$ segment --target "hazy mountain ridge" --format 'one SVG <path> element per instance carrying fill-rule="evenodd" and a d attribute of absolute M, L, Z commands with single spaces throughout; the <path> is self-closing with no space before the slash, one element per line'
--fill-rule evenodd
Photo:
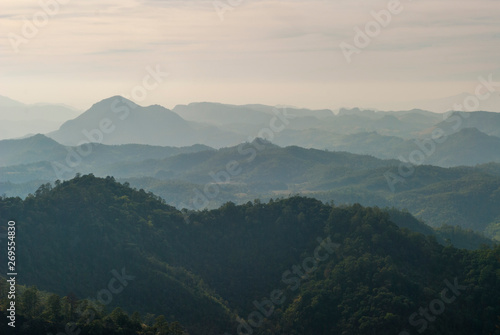
<path fill-rule="evenodd" d="M 418 152 L 417 160 L 412 156 L 415 165 L 430 164 L 441 167 L 470 166 L 492 162 L 500 162 L 500 137 L 487 135 L 476 128 L 464 128 L 435 140 L 431 136 L 405 140 L 398 137 L 381 135 L 376 132 L 331 136 L 326 135 L 330 142 L 325 148 L 330 150 L 343 151 L 359 154 L 371 155 L 383 159 L 397 159 L 409 161 L 411 153 Z M 285 131 L 274 141 L 278 144 L 282 145 L 288 141 L 285 136 L 296 138 L 300 137 L 301 133 Z M 316 141 L 312 143 L 305 140 L 307 147 L 318 147 L 321 142 Z M 317 132 L 311 131 L 317 136 Z M 320 139 L 326 142 L 325 138 Z"/>
<path fill-rule="evenodd" d="M 73 108 L 58 104 L 25 104 L 6 97 L 0 96 L 0 140 L 14 138 L 18 138 L 32 134 L 49 132 L 57 129 L 64 122 L 77 116 L 81 112 Z"/>
<path fill-rule="evenodd" d="M 66 174 L 71 177 L 75 173 L 94 173 L 99 176 L 111 175 L 130 182 L 135 187 L 152 190 L 173 205 L 197 209 L 207 206 L 213 208 L 229 201 L 241 203 L 258 198 L 266 199 L 297 193 L 315 197 L 324 201 L 334 200 L 338 203 L 360 203 L 385 207 L 406 208 L 432 226 L 439 227 L 444 224 L 455 225 L 481 232 L 496 224 L 500 214 L 497 203 L 500 199 L 500 175 L 492 164 L 470 167 L 443 168 L 425 165 L 416 167 L 413 175 L 396 182 L 394 194 L 386 177 L 388 173 L 398 174 L 399 160 L 385 160 L 343 152 L 332 152 L 296 147 L 282 148 L 262 140 L 230 148 L 197 151 L 190 153 L 175 152 L 172 156 L 162 159 L 132 160 L 138 157 L 131 155 L 128 161 L 121 161 L 120 148 L 129 146 L 110 147 L 102 145 L 103 153 L 96 158 L 89 159 Z M 26 192 L 26 183 L 34 181 L 53 181 L 57 179 L 52 161 L 0 168 L 1 193 L 13 194 L 16 186 L 5 182 L 21 183 L 19 192 Z M 116 150 L 117 161 L 105 160 L 110 150 Z M 158 151 L 168 149 L 151 147 L 152 156 Z M 475 208 L 481 208 L 481 213 L 476 212 Z M 139 146 L 141 152 L 148 152 Z"/>
<path fill-rule="evenodd" d="M 231 105 L 219 103 L 201 102 L 203 103 L 192 103 L 188 105 L 178 105 L 172 110 L 187 120 L 207 123 L 221 126 L 234 124 L 263 125 L 270 121 L 277 111 L 293 116 L 295 118 L 312 118 L 317 120 L 333 116 L 332 110 L 318 110 L 300 109 L 292 107 L 282 106 L 278 106 L 274 107 L 270 106 L 254 104 L 246 105 Z"/>
<path fill-rule="evenodd" d="M 86 142 L 95 142 L 105 144 L 138 144 L 168 146 L 185 146 L 203 143 L 207 145 L 219 146 L 223 143 L 238 143 L 243 137 L 228 131 L 224 131 L 212 126 L 188 122 L 175 113 L 159 105 L 144 107 L 138 105 L 120 96 L 115 96 L 95 104 L 88 110 L 75 119 L 69 121 L 62 125 L 60 129 L 46 135 L 61 143 L 68 145 L 80 145 Z"/>
<path fill-rule="evenodd" d="M 445 120 L 437 124 L 432 128 L 439 128 L 445 131 L 446 134 L 451 134 L 463 128 L 475 128 L 488 135 L 493 136 L 500 137 L 500 113 L 480 111 L 474 112 L 454 112 Z"/>
<path fill-rule="evenodd" d="M 311 148 L 337 150 L 372 155 L 381 158 L 406 158 L 415 150 L 423 150 L 416 142 L 434 141 L 432 133 L 438 130 L 448 138 L 435 140 L 435 150 L 418 164 L 432 164 L 445 167 L 461 165 L 472 165 L 498 161 L 500 157 L 496 148 L 497 138 L 487 138 L 478 133 L 467 133 L 466 128 L 474 128 L 491 136 L 499 136 L 500 122 L 499 114 L 483 112 L 465 113 L 453 113 L 445 120 L 446 116 L 418 109 L 392 112 L 351 109 L 341 109 L 336 116 L 329 110 L 319 111 L 259 105 L 245 105 L 239 106 L 216 103 L 195 103 L 177 106 L 171 111 L 159 106 L 142 107 L 119 96 L 101 101 L 76 119 L 69 121 L 49 136 L 62 143 L 75 145 L 83 141 L 96 141 L 107 144 L 138 143 L 142 144 L 178 146 L 202 143 L 218 148 L 236 145 L 242 141 L 264 136 L 282 146 L 296 145 Z M 110 119 L 109 134 L 98 129 L 103 118 Z"/>
<path fill-rule="evenodd" d="M 143 142 L 182 141 L 204 143 L 207 138 L 218 146 L 229 143 L 234 143 L 217 151 L 200 145 L 180 149 L 136 144 L 121 145 L 83 144 L 78 147 L 66 147 L 41 135 L 21 140 L 0 141 L 1 159 L 0 193 L 26 196 L 34 181 L 43 182 L 72 178 L 76 173 L 93 173 L 103 177 L 109 175 L 128 180 L 154 190 L 174 204 L 197 208 L 193 200 L 213 208 L 228 200 L 245 201 L 258 197 L 269 198 L 293 193 L 310 194 L 323 200 L 333 199 L 342 203 L 360 202 L 364 204 L 405 208 L 434 226 L 449 224 L 491 232 L 500 216 L 493 208 L 497 193 L 488 186 L 496 187 L 498 175 L 496 165 L 486 165 L 468 169 L 458 168 L 447 170 L 418 164 L 431 164 L 448 167 L 499 162 L 500 139 L 495 136 L 500 114 L 482 112 L 470 113 L 453 113 L 444 122 L 441 115 L 421 110 L 394 112 L 367 111 L 356 109 L 341 109 L 337 116 L 326 110 L 321 111 L 253 105 L 238 106 L 208 103 L 197 103 L 179 107 L 194 116 L 200 109 L 206 110 L 205 117 L 216 116 L 218 111 L 225 111 L 219 119 L 213 121 L 231 130 L 199 122 L 187 121 L 174 112 L 157 105 L 142 107 L 117 95 L 97 103 L 80 116 L 65 123 L 52 137 L 75 142 L 134 142 L 141 138 Z M 411 160 L 417 173 L 398 181 L 396 194 L 392 193 L 386 177 L 388 171 L 399 174 L 397 160 L 381 160 L 375 158 Z M 271 131 L 273 141 L 284 148 L 265 142 L 241 143 L 240 139 L 254 138 L 263 128 Z M 465 211 L 473 209 L 460 198 L 474 202 L 483 198 L 486 215 L 473 215 Z M 314 148 L 323 145 L 326 149 L 346 152 L 329 152 L 313 149 L 307 150 L 289 143 L 305 143 L 305 147 Z M 204 188 L 218 187 L 216 197 L 206 196 Z M 435 130 L 441 130 L 445 138 L 431 138 Z M 283 122 L 278 130 L 271 125 L 275 121 Z M 479 191 L 474 191 L 474 183 L 478 183 Z M 231 173 L 227 169 L 229 163 L 233 164 Z M 235 111 L 232 119 L 224 118 Z M 489 199 L 485 192 L 493 192 Z M 174 188 L 175 195 L 168 194 Z M 232 123 L 242 121 L 238 126 Z M 365 132 L 366 128 L 376 130 Z M 357 156 L 348 152 L 365 155 Z"/>
<path fill-rule="evenodd" d="M 159 159 L 182 153 L 191 153 L 199 151 L 214 150 L 207 146 L 198 144 L 187 147 L 165 147 L 136 144 L 108 145 L 93 143 L 90 148 L 85 145 L 74 147 L 65 146 L 44 135 L 39 134 L 28 138 L 16 140 L 6 140 L 0 141 L 0 150 L 3 154 L 0 157 L 0 166 L 3 167 L 22 164 L 23 165 L 40 162 L 58 162 L 62 164 L 66 163 L 67 157 L 80 156 L 82 166 L 93 165 L 105 166 L 114 163 L 127 161 L 128 162 L 141 161 L 149 159 Z"/>

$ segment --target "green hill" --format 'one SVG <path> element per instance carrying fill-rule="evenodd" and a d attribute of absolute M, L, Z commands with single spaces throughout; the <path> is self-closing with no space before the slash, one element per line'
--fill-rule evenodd
<path fill-rule="evenodd" d="M 217 209 L 189 213 L 182 213 L 152 194 L 117 183 L 110 177 L 104 179 L 86 175 L 52 186 L 45 185 L 29 198 L 0 198 L 1 218 L 17 220 L 18 271 L 20 283 L 67 296 L 73 294 L 79 299 L 96 297 L 115 277 L 127 283 L 123 290 L 114 294 L 107 308 L 121 307 L 130 313 L 134 311 L 165 315 L 169 321 L 180 321 L 190 334 L 234 334 L 248 325 L 254 334 L 382 334 L 423 329 L 444 334 L 495 334 L 496 317 L 500 315 L 500 247 L 469 251 L 441 245 L 434 238 L 399 227 L 390 220 L 397 214 L 374 208 L 366 208 L 359 205 L 337 206 L 302 197 L 276 199 L 265 204 L 257 200 L 238 206 L 230 202 Z M 447 291 L 445 309 L 426 321 L 418 312 L 421 306 L 431 306 L 431 311 L 441 308 L 435 300 L 443 289 L 458 281 L 456 292 Z M 411 221 L 407 214 L 401 213 L 397 221 Z M 1 262 L 0 271 L 6 274 L 5 262 Z M 418 227 L 419 223 L 407 222 L 408 227 Z"/>
<path fill-rule="evenodd" d="M 204 150 L 205 147 L 191 147 L 180 149 L 140 146 L 128 155 L 121 156 L 121 146 L 104 146 L 79 164 L 72 172 L 91 173 L 101 177 L 112 175 L 123 182 L 127 181 L 134 187 L 152 191 L 174 206 L 191 209 L 216 208 L 228 201 L 233 201 L 240 204 L 258 198 L 265 200 L 295 194 L 311 196 L 323 201 L 333 200 L 338 204 L 361 203 L 368 206 L 391 207 L 408 210 L 414 215 L 434 227 L 445 225 L 457 226 L 493 236 L 491 226 L 497 224 L 500 217 L 500 175 L 496 164 L 481 165 L 474 167 L 441 168 L 427 165 L 415 166 L 409 175 L 402 177 L 400 173 L 401 163 L 395 160 L 381 160 L 371 156 L 303 148 L 294 146 L 283 148 L 261 140 L 256 140 L 251 143 L 244 143 L 239 146 L 214 150 Z M 26 195 L 30 186 L 34 193 L 33 180 L 43 182 L 56 180 L 53 166 L 49 161 L 0 168 L 0 194 Z M 150 151 L 153 156 L 156 151 L 169 151 L 171 156 L 161 159 L 139 160 Z M 103 163 L 109 155 L 108 164 Z M 397 179 L 386 177 L 392 174 Z"/>

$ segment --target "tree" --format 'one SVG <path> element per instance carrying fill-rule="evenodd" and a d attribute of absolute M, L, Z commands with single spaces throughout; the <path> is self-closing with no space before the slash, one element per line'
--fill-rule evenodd
<path fill-rule="evenodd" d="M 129 318 L 127 314 L 119 307 L 117 307 L 110 313 L 109 317 L 117 327 L 122 328 L 126 328 L 129 323 Z"/>
<path fill-rule="evenodd" d="M 153 327 L 158 335 L 165 335 L 169 334 L 169 325 L 164 316 L 163 315 L 159 315 L 155 320 Z"/>
<path fill-rule="evenodd" d="M 48 299 L 47 302 L 47 319 L 53 322 L 57 322 L 61 320 L 62 318 L 62 309 L 61 298 L 56 294 L 51 294 Z"/>
<path fill-rule="evenodd" d="M 25 291 L 21 296 L 20 301 L 21 309 L 24 315 L 30 318 L 34 318 L 39 316 L 40 308 L 40 301 L 38 289 L 34 285 Z"/>
<path fill-rule="evenodd" d="M 184 333 L 184 331 L 182 327 L 178 321 L 171 323 L 169 327 L 169 333 L 167 334 L 176 335 L 183 335 Z"/>

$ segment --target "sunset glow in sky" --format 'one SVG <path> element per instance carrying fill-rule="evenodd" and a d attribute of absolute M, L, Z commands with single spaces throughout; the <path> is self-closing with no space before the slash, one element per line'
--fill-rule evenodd
<path fill-rule="evenodd" d="M 147 92 L 147 98 L 141 104 L 160 104 L 170 108 L 178 104 L 200 101 L 214 101 L 239 104 L 249 103 L 286 104 L 312 108 L 336 108 L 344 106 L 383 107 L 392 102 L 439 98 L 473 91 L 478 77 L 491 75 L 500 82 L 500 2 L 496 0 L 401 0 L 401 12 L 392 16 L 389 23 L 348 63 L 339 47 L 342 42 L 354 45 L 355 27 L 364 30 L 367 23 L 374 20 L 370 13 L 386 9 L 390 1 L 326 0 L 299 1 L 295 0 L 272 1 L 258 0 L 191 1 L 131 0 L 62 0 L 56 9 L 43 10 L 40 3 L 52 3 L 56 1 L 3 0 L 0 11 L 0 94 L 26 103 L 43 102 L 63 103 L 84 109 L 97 101 L 117 94 L 129 95 L 148 73 L 146 68 L 159 66 L 170 74 L 158 87 Z M 26 26 L 39 19 L 37 31 L 27 38 Z M 226 6 L 224 13 L 217 13 L 214 4 Z M 18 53 L 13 49 L 18 42 Z"/>

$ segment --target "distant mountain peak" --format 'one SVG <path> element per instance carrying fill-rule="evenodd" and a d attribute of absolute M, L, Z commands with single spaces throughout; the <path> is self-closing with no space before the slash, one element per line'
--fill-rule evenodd
<path fill-rule="evenodd" d="M 116 95 L 102 100 L 94 104 L 91 108 L 95 106 L 100 106 L 98 107 L 104 106 L 111 105 L 118 102 L 122 103 L 126 103 L 128 105 L 132 107 L 139 107 L 139 105 L 132 101 L 124 97 L 119 95 Z"/>
<path fill-rule="evenodd" d="M 263 145 L 269 147 L 274 147 L 279 148 L 279 146 L 264 138 L 258 137 L 257 137 L 252 140 L 251 144 Z"/>

